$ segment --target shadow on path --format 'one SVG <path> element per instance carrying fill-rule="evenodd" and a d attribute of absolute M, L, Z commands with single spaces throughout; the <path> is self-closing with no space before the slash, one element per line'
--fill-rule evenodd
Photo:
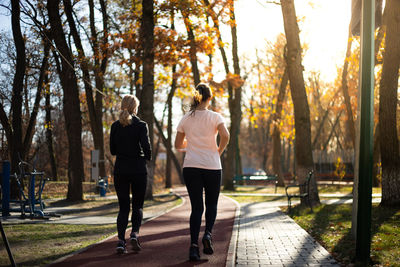
<path fill-rule="evenodd" d="M 53 264 L 50 266 L 106 266 L 108 267 L 117 266 L 191 266 L 200 265 L 225 266 L 233 225 L 236 207 L 232 201 L 225 197 L 220 197 L 218 205 L 218 213 L 213 232 L 213 240 L 215 253 L 212 255 L 203 255 L 201 247 L 201 261 L 193 263 L 188 261 L 188 255 L 190 242 L 189 227 L 190 204 L 185 188 L 180 188 L 175 191 L 183 197 L 184 203 L 180 206 L 165 214 L 143 224 L 141 229 L 139 238 L 143 249 L 138 254 L 132 251 L 129 242 L 127 245 L 128 253 L 121 255 L 115 254 L 115 248 L 117 241 L 117 236 L 108 239 L 103 242 L 90 247 L 84 251 Z M 128 241 L 130 229 L 126 231 L 126 237 Z"/>

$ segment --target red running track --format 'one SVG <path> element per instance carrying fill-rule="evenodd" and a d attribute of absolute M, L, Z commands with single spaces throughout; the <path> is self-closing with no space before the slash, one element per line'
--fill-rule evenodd
<path fill-rule="evenodd" d="M 117 235 L 100 243 L 90 247 L 82 252 L 66 258 L 63 261 L 54 263 L 50 266 L 105 266 L 109 267 L 124 266 L 192 266 L 196 265 L 211 266 L 225 266 L 232 232 L 236 209 L 236 204 L 228 198 L 223 196 L 219 198 L 217 219 L 214 226 L 213 233 L 214 255 L 206 255 L 202 253 L 201 239 L 204 229 L 204 215 L 199 239 L 201 260 L 198 262 L 190 262 L 188 259 L 190 240 L 189 225 L 190 207 L 190 202 L 185 188 L 180 188 L 175 190 L 176 193 L 183 197 L 184 204 L 174 209 L 169 212 L 143 224 L 140 231 L 139 239 L 141 243 L 142 249 L 139 253 L 132 252 L 129 242 L 127 242 L 128 254 L 117 255 L 115 251 L 117 240 Z M 126 231 L 126 239 L 128 240 L 130 229 Z"/>

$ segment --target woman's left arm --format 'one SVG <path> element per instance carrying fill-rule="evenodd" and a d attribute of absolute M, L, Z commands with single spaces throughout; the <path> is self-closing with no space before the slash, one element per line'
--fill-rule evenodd
<path fill-rule="evenodd" d="M 147 124 L 144 123 L 144 125 L 142 128 L 142 130 L 140 136 L 140 143 L 142 147 L 145 157 L 146 160 L 151 160 L 152 154 L 151 149 L 149 136 L 148 131 L 149 133 Z"/>

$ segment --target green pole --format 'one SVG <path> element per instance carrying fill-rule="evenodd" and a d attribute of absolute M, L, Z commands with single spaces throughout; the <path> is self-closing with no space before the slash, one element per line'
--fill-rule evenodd
<path fill-rule="evenodd" d="M 360 78 L 361 100 L 360 129 L 359 158 L 359 169 L 358 200 L 356 242 L 356 261 L 367 263 L 370 257 L 371 237 L 371 205 L 372 195 L 373 139 L 373 110 L 374 74 L 374 45 L 375 11 L 375 0 L 362 0 L 362 7 L 361 36 L 361 65 Z"/>

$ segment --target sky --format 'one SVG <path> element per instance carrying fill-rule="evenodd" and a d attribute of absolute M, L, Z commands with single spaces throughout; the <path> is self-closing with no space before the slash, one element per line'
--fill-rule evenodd
<path fill-rule="evenodd" d="M 308 44 L 309 48 L 303 60 L 303 64 L 306 72 L 313 71 L 319 71 L 323 80 L 327 82 L 333 82 L 337 73 L 336 66 L 341 66 L 344 62 L 351 12 L 351 0 L 295 0 L 296 13 L 298 18 L 305 17 L 299 24 L 300 32 L 300 42 Z M 276 37 L 279 33 L 284 33 L 283 22 L 281 7 L 275 4 L 267 3 L 267 0 L 237 0 L 235 3 L 235 8 L 237 24 L 238 42 L 239 54 L 244 54 L 251 56 L 255 54 L 255 49 L 262 49 L 267 40 L 275 43 Z"/>
<path fill-rule="evenodd" d="M 296 13 L 299 18 L 305 17 L 299 24 L 300 30 L 300 42 L 308 44 L 309 48 L 303 60 L 303 64 L 306 72 L 313 71 L 319 71 L 322 79 L 327 82 L 333 82 L 336 75 L 336 66 L 341 66 L 344 61 L 351 11 L 351 0 L 295 0 Z M 235 0 L 235 9 L 237 22 L 238 44 L 239 54 L 254 57 L 256 48 L 260 50 L 265 46 L 266 41 L 274 42 L 278 34 L 284 32 L 281 7 L 266 0 Z M 10 17 L 5 17 L 4 10 L 0 14 L 0 30 L 11 30 L 10 25 Z M 227 36 L 223 39 L 229 40 L 231 36 Z"/>

